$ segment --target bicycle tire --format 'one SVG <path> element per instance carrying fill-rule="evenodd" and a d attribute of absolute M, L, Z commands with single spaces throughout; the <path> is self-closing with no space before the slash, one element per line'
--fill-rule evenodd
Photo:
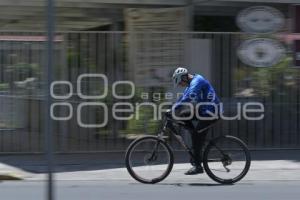
<path fill-rule="evenodd" d="M 154 184 L 159 182 L 163 180 L 169 175 L 172 170 L 174 162 L 174 157 L 173 152 L 168 144 L 163 140 L 155 136 L 144 136 L 139 138 L 138 138 L 132 142 L 129 146 L 126 151 L 125 160 L 125 162 L 127 170 L 132 177 L 136 180 L 142 183 L 149 184 Z M 154 179 L 148 180 L 140 177 L 135 173 L 130 164 L 130 158 L 131 152 L 135 146 L 136 145 L 140 143 L 140 142 L 144 140 L 149 140 L 147 139 L 155 140 L 159 141 L 166 149 L 169 155 L 169 161 L 168 166 L 165 172 L 159 177 Z"/>
<path fill-rule="evenodd" d="M 248 172 L 250 168 L 251 162 L 251 156 L 249 151 L 245 143 L 241 140 L 240 139 L 233 136 L 225 135 L 227 136 L 220 136 L 210 141 L 208 145 L 206 147 L 204 151 L 203 158 L 203 165 L 206 172 L 209 177 L 215 181 L 222 184 L 232 184 L 237 182 L 241 180 Z M 245 154 L 246 159 L 246 163 L 244 168 L 242 172 L 236 177 L 232 179 L 223 179 L 216 176 L 211 170 L 208 164 L 208 155 L 210 151 L 211 148 L 215 146 L 213 145 L 221 140 L 223 140 L 225 139 L 234 141 L 239 144 L 242 148 Z"/>

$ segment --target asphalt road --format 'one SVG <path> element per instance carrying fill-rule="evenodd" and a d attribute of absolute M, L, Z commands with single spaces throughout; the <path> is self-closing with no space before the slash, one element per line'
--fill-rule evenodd
<path fill-rule="evenodd" d="M 192 182 L 185 181 L 184 183 L 166 181 L 155 185 L 148 185 L 137 183 L 133 181 L 58 181 L 56 184 L 56 199 L 59 200 L 141 200 L 151 200 L 155 199 L 160 200 L 178 200 L 194 199 L 221 200 L 236 200 L 295 200 L 299 199 L 300 193 L 300 181 L 242 181 L 235 185 L 221 185 L 210 182 L 195 182 L 193 178 Z M 4 182 L 0 183 L 0 191 L 1 199 L 6 200 L 41 200 L 45 199 L 45 182 L 39 181 L 25 181 L 21 182 Z"/>

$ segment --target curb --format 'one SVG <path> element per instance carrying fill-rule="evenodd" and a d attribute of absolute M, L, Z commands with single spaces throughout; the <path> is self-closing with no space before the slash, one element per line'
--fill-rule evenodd
<path fill-rule="evenodd" d="M 8 173 L 0 173 L 0 181 L 7 180 L 23 180 L 23 177 L 20 175 L 15 173 L 11 173 L 7 172 Z"/>

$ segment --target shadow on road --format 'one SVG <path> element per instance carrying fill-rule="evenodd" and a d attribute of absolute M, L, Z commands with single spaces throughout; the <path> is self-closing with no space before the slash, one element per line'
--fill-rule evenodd
<path fill-rule="evenodd" d="M 182 183 L 157 183 L 154 185 L 162 185 L 182 187 L 188 186 L 205 187 L 211 187 L 222 186 L 224 187 L 229 186 L 233 186 L 236 184 L 227 184 L 211 183 L 201 183 L 201 181 L 197 182 L 199 183 L 186 183 L 188 182 Z M 245 183 L 239 183 L 240 186 L 240 184 L 245 185 Z M 136 183 L 134 184 L 138 184 L 140 183 Z M 252 184 L 248 184 L 246 185 L 250 185 Z"/>
<path fill-rule="evenodd" d="M 108 169 L 121 168 L 125 167 L 124 160 L 124 154 L 118 153 L 92 153 L 88 154 L 84 153 L 77 154 L 59 154 L 55 155 L 55 172 L 62 172 L 85 171 L 97 170 Z M 0 163 L 2 163 L 19 168 L 26 171 L 33 173 L 43 173 L 47 172 L 47 163 L 46 156 L 42 154 L 24 155 L 5 155 L 0 156 Z"/>
<path fill-rule="evenodd" d="M 216 183 L 200 183 L 202 181 L 199 181 L 199 183 L 156 183 L 155 185 L 170 186 L 184 187 L 185 186 L 233 186 L 233 184 L 229 184 L 225 185 Z M 139 185 L 142 183 L 132 183 L 132 185 Z"/>
<path fill-rule="evenodd" d="M 232 186 L 235 184 L 224 184 L 210 183 L 190 183 L 186 185 L 193 186 Z"/>
<path fill-rule="evenodd" d="M 230 185 L 224 185 L 216 183 L 160 183 L 157 185 L 170 185 L 182 187 L 185 186 L 206 186 L 204 187 L 208 186 L 210 187 L 213 186 L 232 186 Z"/>

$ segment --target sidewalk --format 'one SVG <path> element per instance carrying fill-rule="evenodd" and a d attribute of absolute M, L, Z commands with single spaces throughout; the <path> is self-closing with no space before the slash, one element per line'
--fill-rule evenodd
<path fill-rule="evenodd" d="M 107 159 L 100 159 L 100 155 L 83 154 L 77 155 L 61 155 L 57 156 L 57 162 L 55 177 L 56 180 L 75 180 L 79 181 L 92 180 L 101 180 L 105 181 L 114 180 L 127 181 L 134 182 L 124 167 L 123 154 L 119 155 L 114 154 L 106 155 Z M 274 151 L 252 152 L 252 158 L 253 158 L 250 170 L 246 177 L 242 181 L 300 181 L 300 156 L 299 151 L 290 151 Z M 14 177 L 30 181 L 38 181 L 45 180 L 46 176 L 45 171 L 46 167 L 43 155 L 19 155 L 17 156 L 2 156 L 0 160 L 0 176 L 7 174 L 17 175 Z M 184 172 L 190 168 L 190 164 L 181 162 L 187 159 L 185 157 L 176 156 L 175 159 L 176 162 L 171 173 L 166 180 L 168 182 L 188 182 L 193 180 L 210 181 L 209 177 L 205 174 L 194 176 L 185 176 Z M 159 166 L 154 169 L 159 171 L 162 168 Z"/>
<path fill-rule="evenodd" d="M 256 161 L 252 162 L 251 168 L 247 175 L 242 181 L 300 181 L 300 163 L 296 163 L 292 161 L 279 160 L 277 161 Z M 57 180 L 68 180 L 79 181 L 96 180 L 111 181 L 115 180 L 122 181 L 134 181 L 130 176 L 125 168 L 119 168 L 115 169 L 95 170 L 88 171 L 64 172 L 56 173 L 55 178 Z M 193 176 L 188 176 L 184 175 L 185 171 L 190 168 L 190 164 L 175 164 L 171 173 L 166 179 L 167 182 L 188 182 L 194 180 L 208 181 L 209 182 L 211 181 L 209 177 L 205 174 Z M 42 174 L 31 174 L 26 176 L 24 180 L 44 180 L 46 175 Z M 156 170 L 160 172 L 161 168 L 159 165 Z"/>

